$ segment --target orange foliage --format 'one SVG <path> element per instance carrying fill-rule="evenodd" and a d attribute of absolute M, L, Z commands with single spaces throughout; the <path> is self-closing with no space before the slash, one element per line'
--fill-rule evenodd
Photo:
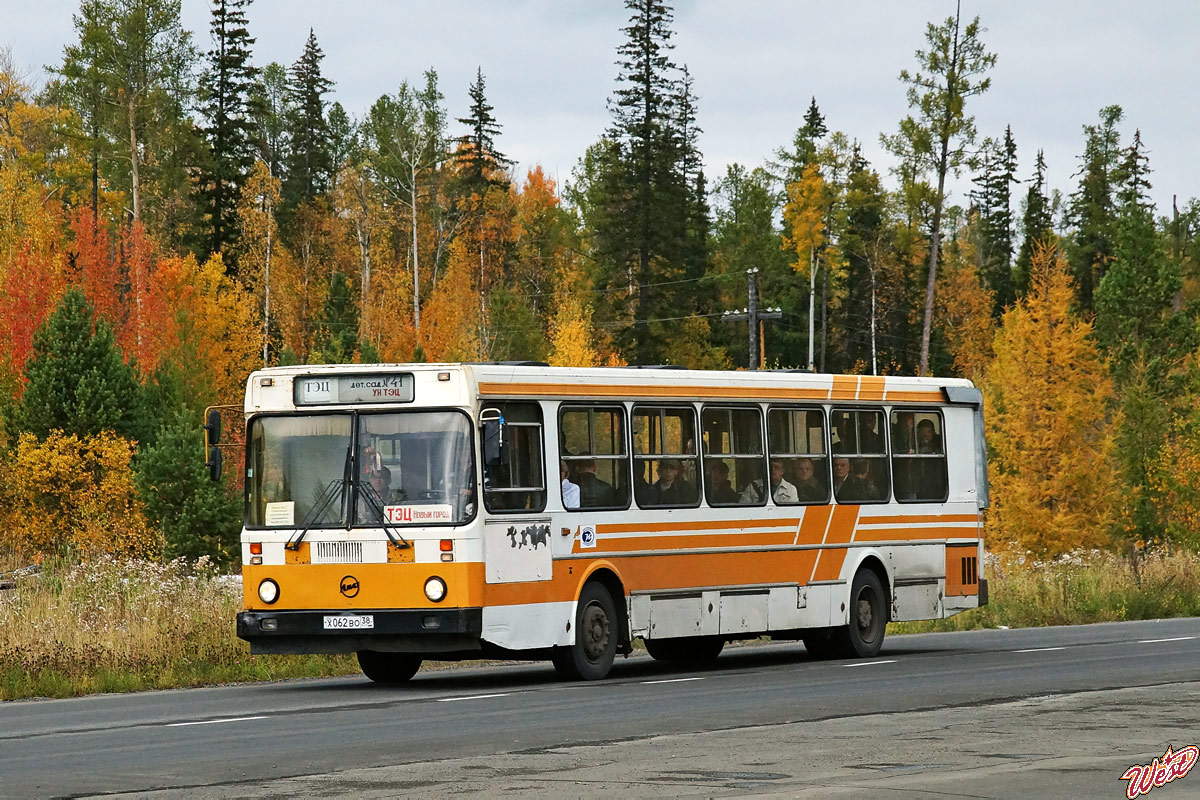
<path fill-rule="evenodd" d="M 992 315 L 993 293 L 984 286 L 974 262 L 975 247 L 963 236 L 953 247 L 947 248 L 947 255 L 937 280 L 939 286 L 936 296 L 936 318 L 943 331 L 947 346 L 954 360 L 955 374 L 976 381 L 982 378 L 991 360 L 995 326 Z"/>
<path fill-rule="evenodd" d="M 477 254 L 464 237 L 451 243 L 447 270 L 424 307 L 420 340 L 428 362 L 476 360 L 480 358 L 480 345 L 479 328 L 480 318 L 479 299 L 474 278 L 477 267 Z"/>

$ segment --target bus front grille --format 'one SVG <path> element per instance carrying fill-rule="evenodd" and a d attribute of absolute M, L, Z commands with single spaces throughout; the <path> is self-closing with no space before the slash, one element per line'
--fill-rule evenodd
<path fill-rule="evenodd" d="M 363 563 L 363 547 L 361 542 L 316 542 L 311 552 L 311 563 L 318 564 Z"/>

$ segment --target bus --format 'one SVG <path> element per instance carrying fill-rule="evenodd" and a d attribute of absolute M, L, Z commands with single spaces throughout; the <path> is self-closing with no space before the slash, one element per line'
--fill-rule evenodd
<path fill-rule="evenodd" d="M 796 371 L 708 371 L 647 367 L 562 368 L 533 362 L 497 363 L 303 365 L 262 369 L 249 376 L 245 399 L 245 523 L 241 538 L 244 608 L 237 616 L 237 633 L 255 653 L 355 653 L 364 675 L 378 683 L 404 683 L 428 660 L 547 659 L 567 679 L 601 680 L 639 638 L 652 658 L 692 666 L 710 664 L 728 641 L 762 638 L 801 640 L 813 658 L 873 658 L 880 650 L 888 621 L 941 619 L 987 603 L 982 526 L 988 495 L 981 392 L 967 380 L 818 374 Z"/>

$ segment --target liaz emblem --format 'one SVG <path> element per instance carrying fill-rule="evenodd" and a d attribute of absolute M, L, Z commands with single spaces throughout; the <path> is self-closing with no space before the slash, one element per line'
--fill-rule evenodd
<path fill-rule="evenodd" d="M 341 594 L 348 598 L 353 598 L 359 593 L 360 585 L 358 579 L 351 575 L 347 575 L 342 578 L 340 582 L 340 590 Z"/>

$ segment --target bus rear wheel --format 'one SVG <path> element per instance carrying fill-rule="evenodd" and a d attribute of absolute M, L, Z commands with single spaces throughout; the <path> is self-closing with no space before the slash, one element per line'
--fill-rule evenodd
<path fill-rule="evenodd" d="M 841 656 L 851 658 L 870 658 L 878 654 L 884 638 L 888 619 L 888 606 L 882 584 L 875 572 L 869 569 L 860 569 L 853 580 L 850 597 L 849 612 L 849 624 L 835 632 L 832 642 Z"/>
<path fill-rule="evenodd" d="M 619 624 L 612 596 L 602 584 L 592 581 L 584 585 L 578 602 L 575 623 L 575 643 L 570 646 L 555 648 L 552 659 L 555 668 L 562 677 L 573 680 L 598 680 L 607 676 L 614 660 L 618 644 Z"/>
<path fill-rule="evenodd" d="M 376 683 L 391 685 L 404 683 L 411 679 L 420 668 L 422 661 L 419 657 L 404 653 L 385 652 L 368 650 L 357 651 L 357 656 L 361 670 L 367 678 Z"/>
<path fill-rule="evenodd" d="M 654 660 L 683 665 L 707 666 L 715 661 L 723 649 L 725 642 L 723 638 L 712 636 L 702 636 L 665 639 L 648 639 L 644 641 L 647 651 Z"/>

